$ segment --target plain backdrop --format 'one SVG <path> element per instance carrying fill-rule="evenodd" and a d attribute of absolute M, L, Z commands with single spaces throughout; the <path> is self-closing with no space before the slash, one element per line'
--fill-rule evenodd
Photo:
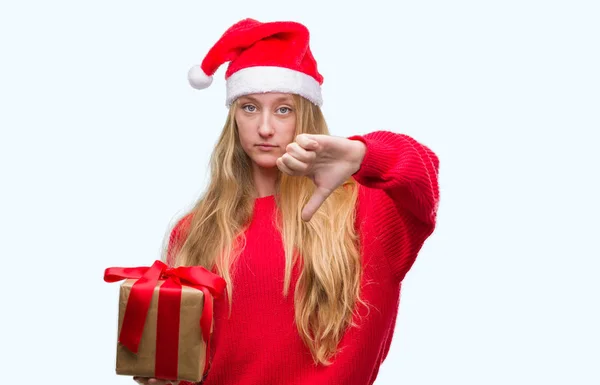
<path fill-rule="evenodd" d="M 439 223 L 404 282 L 396 330 L 389 354 L 375 385 L 408 384 L 600 384 L 600 287 L 598 135 L 600 128 L 600 5 L 594 1 L 380 1 L 354 2 L 296 1 L 54 1 L 4 1 L 0 3 L 0 241 L 2 264 L 0 283 L 0 364 L 4 383 L 133 384 L 131 378 L 114 375 L 118 283 L 106 284 L 102 278 L 105 267 L 147 265 L 157 258 L 168 227 L 193 204 L 206 186 L 208 159 L 226 117 L 224 67 L 219 70 L 211 87 L 200 92 L 187 85 L 187 70 L 199 62 L 227 27 L 247 16 L 263 21 L 292 20 L 303 22 L 311 31 L 311 46 L 323 77 L 324 112 L 333 135 L 346 136 L 384 129 L 408 134 L 436 151 L 441 161 Z"/>

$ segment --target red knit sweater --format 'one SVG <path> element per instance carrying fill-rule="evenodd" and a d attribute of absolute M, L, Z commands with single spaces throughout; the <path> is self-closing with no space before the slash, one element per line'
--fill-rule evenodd
<path fill-rule="evenodd" d="M 386 131 L 377 131 L 362 136 L 356 135 L 348 138 L 365 142 L 367 150 L 359 171 L 353 176 L 359 184 L 356 225 L 360 233 L 363 272 L 362 285 L 362 298 L 372 306 L 369 313 L 363 307 L 359 311 L 362 317 L 361 327 L 348 329 L 339 345 L 340 351 L 330 366 L 314 366 L 309 350 L 303 345 L 296 328 L 294 318 L 293 289 L 297 279 L 297 270 L 293 277 L 291 291 L 285 299 L 282 294 L 285 258 L 280 234 L 274 228 L 271 219 L 276 206 L 274 195 L 256 199 L 252 222 L 246 233 L 247 244 L 239 260 L 234 283 L 232 313 L 229 319 L 226 295 L 216 301 L 214 310 L 215 320 L 211 348 L 212 364 L 203 385 L 263 385 L 278 384 L 295 385 L 338 384 L 366 385 L 374 382 L 381 364 L 388 353 L 394 330 L 399 304 L 401 281 L 412 266 L 423 243 L 434 229 L 438 200 L 438 158 L 431 150 L 408 136 Z M 170 244 L 183 240 L 190 219 L 189 215 L 177 224 L 171 234 Z"/>

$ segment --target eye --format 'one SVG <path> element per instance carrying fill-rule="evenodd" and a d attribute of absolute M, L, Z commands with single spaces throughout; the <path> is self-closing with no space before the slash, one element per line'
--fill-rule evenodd
<path fill-rule="evenodd" d="M 281 107 L 277 109 L 277 112 L 281 114 L 287 114 L 291 112 L 291 109 L 288 107 Z"/>
<path fill-rule="evenodd" d="M 254 112 L 256 111 L 256 107 L 254 105 L 248 104 L 243 106 L 242 105 L 242 109 L 247 112 Z"/>

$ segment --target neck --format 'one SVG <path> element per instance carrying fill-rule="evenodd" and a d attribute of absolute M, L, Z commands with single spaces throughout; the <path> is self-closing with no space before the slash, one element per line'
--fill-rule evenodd
<path fill-rule="evenodd" d="M 278 167 L 268 168 L 264 168 L 260 167 L 255 164 L 253 168 L 253 178 L 256 191 L 258 198 L 273 195 L 275 195 L 278 178 L 280 173 Z"/>

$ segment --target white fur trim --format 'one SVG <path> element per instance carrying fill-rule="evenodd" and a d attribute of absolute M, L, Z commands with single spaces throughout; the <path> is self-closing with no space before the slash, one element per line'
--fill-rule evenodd
<path fill-rule="evenodd" d="M 226 105 L 229 107 L 234 100 L 241 96 L 254 93 L 278 92 L 298 94 L 304 97 L 320 107 L 322 104 L 321 86 L 313 77 L 301 72 L 283 67 L 267 66 L 256 66 L 242 69 L 236 72 L 229 77 L 226 82 Z"/>

